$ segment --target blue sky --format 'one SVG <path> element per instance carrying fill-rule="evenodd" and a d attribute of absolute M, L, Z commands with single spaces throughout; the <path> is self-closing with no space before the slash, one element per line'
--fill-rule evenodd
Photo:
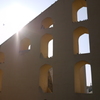
<path fill-rule="evenodd" d="M 39 12 L 43 11 L 44 10 L 56 1 L 58 0 L 1 0 L 0 3 L 0 8 L 1 10 L 7 7 L 8 6 L 15 4 L 13 3 L 18 3 L 26 7 L 27 7 L 34 12 L 34 11 Z"/>

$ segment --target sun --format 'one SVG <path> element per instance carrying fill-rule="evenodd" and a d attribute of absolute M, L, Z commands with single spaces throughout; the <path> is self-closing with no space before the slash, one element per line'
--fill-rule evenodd
<path fill-rule="evenodd" d="M 35 17 L 35 13 L 34 13 L 29 9 L 28 8 L 17 3 L 15 4 L 13 4 L 7 7 L 1 11 L 0 12 L 0 34 L 2 37 L 2 39 L 0 39 L 0 44 L 1 44 L 10 37 L 17 32 L 30 21 Z"/>

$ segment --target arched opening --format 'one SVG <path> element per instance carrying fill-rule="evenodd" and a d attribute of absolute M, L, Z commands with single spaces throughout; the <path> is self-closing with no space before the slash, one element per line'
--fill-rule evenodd
<path fill-rule="evenodd" d="M 2 85 L 2 77 L 3 73 L 1 69 L 0 70 L 0 91 L 1 93 Z"/>
<path fill-rule="evenodd" d="M 0 52 L 0 64 L 4 63 L 5 61 L 5 56 L 3 52 Z"/>
<path fill-rule="evenodd" d="M 78 21 L 83 21 L 88 19 L 87 11 L 87 7 L 84 7 L 80 8 L 77 12 L 77 21 L 80 22 Z"/>
<path fill-rule="evenodd" d="M 53 18 L 48 17 L 46 18 L 42 21 L 42 28 L 53 28 L 54 24 L 53 20 L 51 19 Z"/>
<path fill-rule="evenodd" d="M 52 66 L 51 66 L 47 64 L 43 65 L 40 69 L 40 74 L 39 85 L 43 91 L 43 92 L 48 93 L 52 93 L 53 91 L 53 70 Z"/>
<path fill-rule="evenodd" d="M 89 38 L 89 34 L 85 33 L 81 35 L 78 40 L 79 52 L 79 54 L 90 53 L 90 49 Z"/>
<path fill-rule="evenodd" d="M 48 46 L 48 58 L 54 57 L 53 56 L 53 39 L 49 41 Z"/>
<path fill-rule="evenodd" d="M 48 58 L 53 57 L 53 36 L 49 34 L 46 34 L 42 36 L 41 43 L 41 52 L 44 58 Z M 48 50 L 49 50 L 49 51 L 48 52 Z M 51 54 L 50 55 L 50 53 L 51 53 Z"/>
<path fill-rule="evenodd" d="M 78 27 L 78 28 L 74 30 L 73 37 L 73 42 L 74 50 L 74 54 L 79 54 L 90 53 L 90 48 L 89 37 L 89 33 L 87 28 L 83 27 Z"/>
<path fill-rule="evenodd" d="M 79 61 L 81 62 L 76 63 L 74 72 L 75 82 L 75 92 L 78 93 L 93 93 L 92 84 L 92 75 L 91 66 L 88 62 L 84 61 Z"/>
<path fill-rule="evenodd" d="M 74 2 L 72 4 L 72 16 L 73 22 L 77 22 L 78 21 L 78 17 L 77 14 L 78 10 L 82 8 L 83 9 L 82 7 L 87 7 L 87 3 L 86 0 L 74 0 Z M 87 13 L 87 9 L 86 8 L 86 13 L 85 13 L 82 14 L 83 16 L 83 18 L 85 14 Z M 87 19 L 82 18 L 85 20 Z M 81 10 L 82 12 L 84 11 L 82 10 Z M 84 14 L 84 15 L 83 15 L 83 14 Z"/>
<path fill-rule="evenodd" d="M 27 38 L 25 38 L 21 40 L 20 45 L 20 52 L 25 52 L 30 50 L 31 48 L 31 44 L 29 39 Z"/>

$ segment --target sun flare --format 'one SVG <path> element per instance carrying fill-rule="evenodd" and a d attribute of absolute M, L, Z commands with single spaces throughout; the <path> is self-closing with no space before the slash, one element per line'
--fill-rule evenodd
<path fill-rule="evenodd" d="M 7 38 L 11 37 L 13 34 L 17 32 L 30 21 L 32 20 L 35 15 L 35 12 L 33 15 L 33 12 L 29 9 L 28 8 L 16 3 L 17 4 L 14 4 L 10 6 L 7 7 L 1 11 L 0 12 L 0 35 L 2 36 L 2 40 L 0 40 L 0 44 L 1 44 L 5 41 L 3 40 L 7 40 Z"/>

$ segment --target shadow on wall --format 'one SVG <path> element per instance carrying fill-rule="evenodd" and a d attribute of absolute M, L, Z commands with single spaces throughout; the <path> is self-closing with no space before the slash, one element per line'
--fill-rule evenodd
<path fill-rule="evenodd" d="M 0 64 L 4 63 L 5 61 L 5 56 L 3 52 L 0 52 Z"/>
<path fill-rule="evenodd" d="M 3 72 L 0 68 L 0 93 L 2 89 L 2 80 Z"/>

